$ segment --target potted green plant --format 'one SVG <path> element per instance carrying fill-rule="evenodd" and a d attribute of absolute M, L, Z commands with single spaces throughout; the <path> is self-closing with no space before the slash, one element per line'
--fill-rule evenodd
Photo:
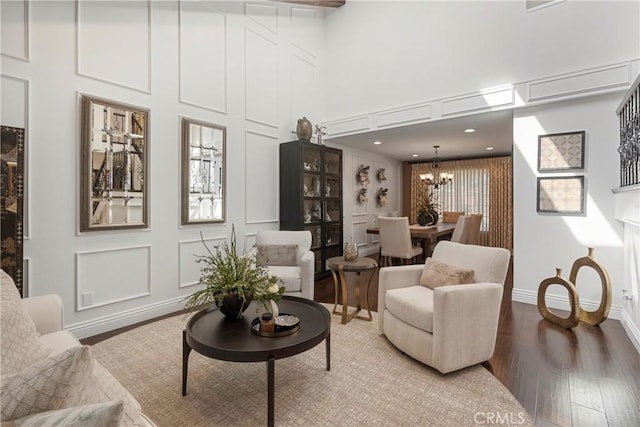
<path fill-rule="evenodd" d="M 278 286 L 278 279 L 270 275 L 266 267 L 256 265 L 255 253 L 238 253 L 234 228 L 232 226 L 232 233 L 230 243 L 225 242 L 215 247 L 215 252 L 209 249 L 201 236 L 203 244 L 207 250 L 208 255 L 198 256 L 196 262 L 204 264 L 202 268 L 200 281 L 205 287 L 193 293 L 186 298 L 185 308 L 191 311 L 208 304 L 214 303 L 225 316 L 240 318 L 254 298 L 264 305 L 265 309 L 271 311 L 271 300 L 279 301 L 286 288 Z"/>
<path fill-rule="evenodd" d="M 439 216 L 438 212 L 439 206 L 435 200 L 435 196 L 432 190 L 427 188 L 425 191 L 420 193 L 420 197 L 418 203 L 417 217 L 419 225 L 430 225 L 434 224 L 438 222 Z"/>

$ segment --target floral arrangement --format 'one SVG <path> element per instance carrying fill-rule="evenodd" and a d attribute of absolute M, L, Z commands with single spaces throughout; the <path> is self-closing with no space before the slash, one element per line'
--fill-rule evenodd
<path fill-rule="evenodd" d="M 235 229 L 233 226 L 230 243 L 225 242 L 215 247 L 215 251 L 211 251 L 205 243 L 201 233 L 201 239 L 209 255 L 198 256 L 196 262 L 204 264 L 202 268 L 200 282 L 206 287 L 195 292 L 186 298 L 185 308 L 191 311 L 202 306 L 213 302 L 224 312 L 223 308 L 230 295 L 235 295 L 241 302 L 238 317 L 242 317 L 242 313 L 253 299 L 259 301 L 267 310 L 271 311 L 271 300 L 276 302 L 280 300 L 286 288 L 278 286 L 278 279 L 270 275 L 266 267 L 256 265 L 256 252 L 239 254 L 237 249 Z"/>

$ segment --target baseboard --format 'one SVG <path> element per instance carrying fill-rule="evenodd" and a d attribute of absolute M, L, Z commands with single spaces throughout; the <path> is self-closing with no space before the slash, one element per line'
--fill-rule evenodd
<path fill-rule="evenodd" d="M 378 254 L 380 246 L 378 245 L 371 247 L 359 247 L 358 250 L 360 256 L 366 256 L 376 254 Z"/>
<path fill-rule="evenodd" d="M 533 305 L 537 305 L 537 292 L 533 291 L 513 288 L 512 293 L 512 300 L 515 301 Z M 566 297 L 554 295 L 547 293 L 546 297 L 547 307 L 560 310 L 570 311 L 570 305 Z M 581 307 L 590 311 L 594 311 L 600 306 L 600 301 L 580 300 Z M 621 314 L 623 311 L 621 306 L 612 304 L 610 310 L 608 317 L 617 320 L 621 320 Z"/>
<path fill-rule="evenodd" d="M 638 352 L 640 354 L 640 330 L 633 321 L 628 312 L 623 309 L 621 313 L 621 318 L 620 320 L 622 325 L 630 339 L 633 344 Z"/>
<path fill-rule="evenodd" d="M 89 337 L 147 320 L 168 314 L 176 312 L 184 308 L 184 297 L 182 296 L 160 302 L 113 314 L 88 321 L 76 323 L 71 325 L 65 325 L 65 328 L 81 339 Z"/>

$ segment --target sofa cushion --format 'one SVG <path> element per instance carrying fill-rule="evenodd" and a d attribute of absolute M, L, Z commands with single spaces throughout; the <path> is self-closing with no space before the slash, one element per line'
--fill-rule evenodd
<path fill-rule="evenodd" d="M 473 283 L 474 277 L 474 271 L 472 270 L 464 269 L 437 261 L 429 257 L 426 261 L 424 269 L 420 280 L 420 284 L 429 288 L 434 289 L 441 286 L 465 284 Z"/>
<path fill-rule="evenodd" d="M 40 342 L 47 347 L 51 348 L 52 354 L 64 351 L 73 347 L 79 346 L 81 345 L 75 335 L 70 332 L 66 330 L 62 330 L 51 333 L 45 334 L 40 336 Z"/>
<path fill-rule="evenodd" d="M 297 266 L 297 256 L 298 244 L 257 244 L 256 264 L 259 266 Z"/>
<path fill-rule="evenodd" d="M 386 309 L 399 319 L 419 329 L 432 333 L 433 331 L 433 290 L 423 286 L 412 286 L 401 288 L 387 290 L 385 294 L 385 303 Z"/>
<path fill-rule="evenodd" d="M 0 370 L 3 375 L 19 371 L 43 359 L 51 353 L 51 349 L 42 344 L 39 340 L 39 334 L 34 323 L 22 305 L 21 298 L 12 278 L 6 272 L 1 271 L 0 288 L 0 321 L 1 325 L 0 340 Z"/>
<path fill-rule="evenodd" d="M 123 405 L 121 401 L 113 401 L 66 408 L 57 410 L 47 411 L 17 419 L 6 423 L 2 422 L 2 427 L 32 427 L 53 426 L 76 427 L 96 426 L 105 427 L 116 427 L 120 426 L 123 414 Z"/>
<path fill-rule="evenodd" d="M 15 373 L 2 376 L 0 397 L 1 407 L 1 420 L 4 421 L 23 417 L 36 413 L 71 406 L 77 403 L 82 391 L 92 380 L 92 374 L 94 361 L 87 346 L 78 346 L 45 358 Z"/>
<path fill-rule="evenodd" d="M 282 287 L 283 285 L 285 288 L 285 292 L 301 292 L 301 268 L 297 266 L 268 266 L 269 274 L 274 276 L 282 282 L 277 284 Z"/>

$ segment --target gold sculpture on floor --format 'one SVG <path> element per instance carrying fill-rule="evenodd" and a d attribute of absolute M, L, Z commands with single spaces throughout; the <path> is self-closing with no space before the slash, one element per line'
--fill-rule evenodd
<path fill-rule="evenodd" d="M 569 329 L 578 325 L 580 310 L 578 293 L 575 285 L 571 282 L 561 277 L 561 269 L 556 267 L 556 276 L 545 279 L 540 283 L 537 301 L 538 309 L 543 318 L 564 328 Z M 551 312 L 547 307 L 545 299 L 546 291 L 550 285 L 560 285 L 567 289 L 569 296 L 569 301 L 571 309 L 570 314 L 567 318 L 563 318 Z"/>
<path fill-rule="evenodd" d="M 594 248 L 588 248 L 588 255 L 578 259 L 573 263 L 569 279 L 567 280 L 561 277 L 561 269 L 556 267 L 556 276 L 545 279 L 540 283 L 537 301 L 538 309 L 543 318 L 564 328 L 570 329 L 576 326 L 580 320 L 591 325 L 598 325 L 604 321 L 608 316 L 611 304 L 611 283 L 606 269 L 593 258 Z M 591 267 L 597 272 L 601 280 L 602 286 L 601 300 L 598 308 L 594 311 L 587 311 L 582 309 L 579 303 L 579 297 L 576 285 L 577 276 L 578 272 L 581 267 Z M 547 307 L 545 299 L 547 288 L 553 284 L 561 285 L 566 288 L 569 294 L 569 301 L 571 309 L 569 317 L 565 318 L 560 317 L 550 311 Z"/>

